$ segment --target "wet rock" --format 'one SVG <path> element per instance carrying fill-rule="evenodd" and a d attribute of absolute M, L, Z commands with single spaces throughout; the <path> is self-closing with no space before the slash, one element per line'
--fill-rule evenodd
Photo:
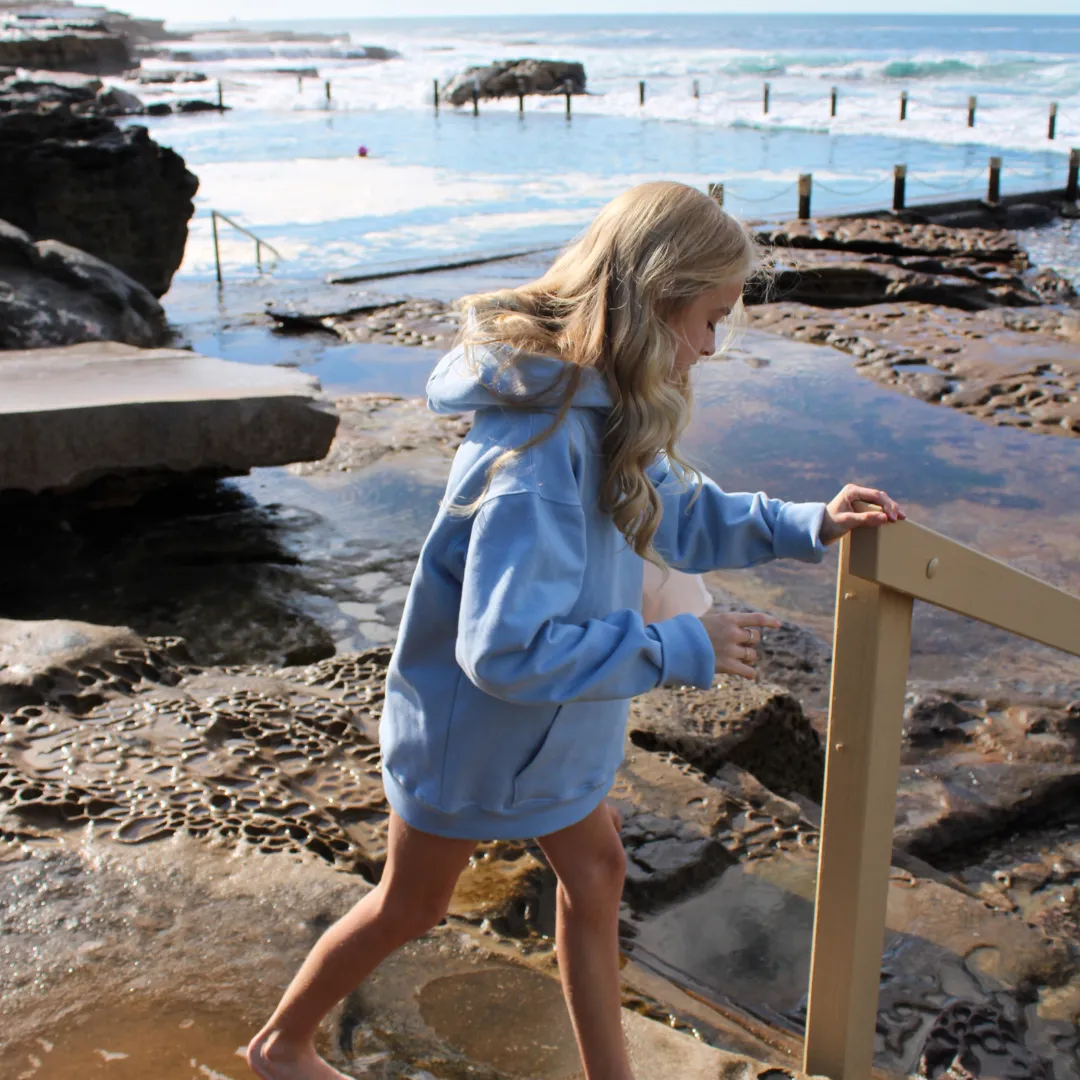
<path fill-rule="evenodd" d="M 935 696 L 927 696 L 916 701 L 906 712 L 903 729 L 903 739 L 908 746 L 920 749 L 940 747 L 949 744 L 966 742 L 971 738 L 965 726 L 977 722 L 977 718 L 952 700 Z"/>
<path fill-rule="evenodd" d="M 179 350 L 141 350 L 107 341 L 55 349 L 13 351 L 0 355 L 5 394 L 0 403 L 0 490 L 35 492 L 83 488 L 103 477 L 145 473 L 236 475 L 256 466 L 322 458 L 329 448 L 337 425 L 336 413 L 315 398 L 317 384 L 311 378 L 290 370 L 230 363 Z"/>
<path fill-rule="evenodd" d="M 158 297 L 165 293 L 183 255 L 197 182 L 178 154 L 155 143 L 143 127 L 118 128 L 110 119 L 75 117 L 62 108 L 46 113 L 26 112 L 0 113 L 0 202 L 6 219 L 39 240 L 58 240 L 114 265 Z"/>
<path fill-rule="evenodd" d="M 0 65 L 20 68 L 101 74 L 120 74 L 138 65 L 124 36 L 113 32 L 100 23 L 80 19 L 46 18 L 22 19 L 15 15 L 0 16 Z"/>
<path fill-rule="evenodd" d="M 135 648 L 142 645 L 136 635 L 127 628 L 102 626 L 65 620 L 19 621 L 0 618 L 0 710 L 12 712 L 25 705 L 38 705 L 49 697 L 74 705 L 78 702 L 89 704 L 87 685 L 78 679 L 78 672 L 103 660 L 111 663 L 118 649 Z"/>
<path fill-rule="evenodd" d="M 437 415 L 428 410 L 424 401 L 391 395 L 363 393 L 335 397 L 334 405 L 340 416 L 339 427 L 328 454 L 320 461 L 303 463 L 290 467 L 299 475 L 356 471 L 367 467 L 386 456 L 404 451 L 423 450 L 439 454 L 449 461 L 472 425 L 472 415 Z"/>
<path fill-rule="evenodd" d="M 175 83 L 194 83 L 208 81 L 208 76 L 201 72 L 186 70 L 157 70 L 139 72 L 138 83 L 145 85 L 171 85 Z"/>
<path fill-rule="evenodd" d="M 99 90 L 96 99 L 97 103 L 103 115 L 123 115 L 138 114 L 142 112 L 144 107 L 142 102 L 136 95 L 117 87 Z"/>
<path fill-rule="evenodd" d="M 964 229 L 935 224 L 909 224 L 895 218 L 825 218 L 788 222 L 771 228 L 759 229 L 758 236 L 766 243 L 780 249 L 815 249 L 892 256 L 929 256 L 949 258 L 974 258 L 986 263 L 1009 263 L 1021 268 L 1027 265 L 1027 257 L 1014 236 L 999 229 Z"/>
<path fill-rule="evenodd" d="M 300 332 L 311 330 L 323 330 L 336 333 L 335 328 L 356 316 L 379 312 L 387 315 L 407 304 L 407 298 L 391 296 L 370 291 L 329 287 L 321 289 L 309 290 L 301 297 L 290 296 L 267 302 L 266 313 L 283 331 Z"/>
<path fill-rule="evenodd" d="M 940 868 L 947 869 L 1004 836 L 1050 823 L 1063 824 L 1080 819 L 1080 765 L 1045 763 L 1004 763 L 975 759 L 965 761 L 935 760 L 902 767 L 897 800 L 895 842 L 902 848 Z"/>
<path fill-rule="evenodd" d="M 917 1076 L 931 1080 L 938 1077 L 961 1078 L 968 1077 L 992 1080 L 1053 1080 L 1054 1071 L 1052 1063 L 1024 1046 L 1015 1024 L 1001 1007 L 993 1003 L 960 1000 L 949 1003 L 936 1017 L 926 1039 L 919 1063 Z"/>
<path fill-rule="evenodd" d="M 351 292 L 335 287 L 316 292 L 310 299 L 289 299 L 269 305 L 268 313 L 284 332 L 318 331 L 330 333 L 351 344 L 372 342 L 447 350 L 454 343 L 460 324 L 460 316 L 453 306 L 441 301 L 385 297 L 363 291 Z"/>
<path fill-rule="evenodd" d="M 848 308 L 887 302 L 931 304 L 968 311 L 978 311 L 1001 306 L 1021 307 L 1039 303 L 1041 297 L 1018 276 L 995 273 L 980 276 L 965 267 L 944 266 L 929 273 L 887 262 L 854 262 L 848 257 L 819 252 L 806 252 L 791 266 L 778 269 L 770 283 L 768 299 L 773 301 L 802 302 L 822 308 Z M 750 304 L 766 298 L 751 291 L 746 298 Z"/>
<path fill-rule="evenodd" d="M 782 795 L 793 791 L 820 802 L 825 757 L 819 737 L 806 718 L 797 699 L 778 688 L 732 679 L 708 691 L 682 688 L 653 691 L 635 699 L 631 706 L 630 739 L 638 746 L 650 750 L 669 750 L 707 774 L 714 774 L 728 761 L 756 775 L 763 783 Z"/>
<path fill-rule="evenodd" d="M 515 96 L 520 92 L 528 94 L 563 93 L 568 85 L 572 93 L 585 94 L 586 78 L 584 67 L 580 63 L 549 60 L 524 59 L 501 61 L 489 65 L 471 67 L 454 77 L 442 90 L 442 99 L 457 107 L 472 101 L 473 89 L 477 85 L 480 98 Z"/>
<path fill-rule="evenodd" d="M 4 221 L 0 221 L 0 349 L 33 349 L 95 341 L 111 341 L 148 348 L 166 342 L 168 331 L 164 310 L 148 290 L 122 272 L 98 258 L 52 239 L 34 243 L 28 234 Z"/>

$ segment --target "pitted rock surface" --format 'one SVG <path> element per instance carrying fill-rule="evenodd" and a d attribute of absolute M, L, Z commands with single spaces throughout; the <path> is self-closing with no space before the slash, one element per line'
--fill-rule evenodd
<path fill-rule="evenodd" d="M 969 258 L 982 262 L 1012 264 L 1020 268 L 1027 265 L 1027 256 L 1012 233 L 1003 230 L 955 228 L 933 224 L 909 224 L 893 218 L 823 218 L 788 222 L 774 228 L 759 230 L 758 235 L 766 244 L 781 248 L 820 249 L 867 254 L 948 258 Z"/>
<path fill-rule="evenodd" d="M 923 401 L 953 407 L 994 425 L 1020 428 L 1042 434 L 1074 436 L 1080 433 L 1080 348 L 1073 313 L 1023 308 L 1013 311 L 966 313 L 924 304 L 878 304 L 856 310 L 828 311 L 806 305 L 782 303 L 752 308 L 752 326 L 806 342 L 827 345 L 856 357 L 855 370 Z"/>
<path fill-rule="evenodd" d="M 819 737 L 804 714 L 798 700 L 780 688 L 732 678 L 708 691 L 680 687 L 654 691 L 636 698 L 631 705 L 630 737 L 634 744 L 648 750 L 669 750 L 704 772 L 712 775 L 728 761 L 742 767 L 779 794 L 795 792 L 820 802 L 825 757 Z"/>
<path fill-rule="evenodd" d="M 328 454 L 321 461 L 301 463 L 289 467 L 295 474 L 306 475 L 360 470 L 389 455 L 412 450 L 431 451 L 450 459 L 471 427 L 472 415 L 438 415 L 431 412 L 422 399 L 409 399 L 394 395 L 362 393 L 336 397 L 332 400 L 340 419 L 335 437 Z"/>

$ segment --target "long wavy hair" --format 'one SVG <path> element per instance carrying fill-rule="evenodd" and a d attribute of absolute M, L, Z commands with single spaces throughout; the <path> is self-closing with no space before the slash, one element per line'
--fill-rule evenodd
<path fill-rule="evenodd" d="M 551 426 L 522 446 L 504 451 L 491 466 L 487 478 L 546 437 L 565 419 L 585 368 L 594 368 L 605 378 L 613 403 L 602 442 L 605 467 L 600 503 L 638 555 L 657 561 L 651 542 L 661 519 L 661 502 L 645 471 L 663 451 L 682 480 L 701 486 L 700 474 L 680 455 L 676 442 L 689 421 L 691 398 L 689 373 L 675 370 L 677 338 L 669 323 L 681 307 L 709 289 L 752 276 L 762 265 L 754 237 L 711 198 L 692 187 L 676 182 L 651 182 L 634 187 L 608 203 L 583 235 L 563 251 L 543 277 L 521 287 L 465 297 L 458 303 L 466 313 L 460 340 L 467 346 L 504 346 L 505 366 L 512 368 L 516 353 L 556 356 L 568 364 L 557 388 L 559 406 Z M 528 407 L 532 398 L 507 395 L 506 405 Z M 741 316 L 741 299 L 733 317 Z"/>

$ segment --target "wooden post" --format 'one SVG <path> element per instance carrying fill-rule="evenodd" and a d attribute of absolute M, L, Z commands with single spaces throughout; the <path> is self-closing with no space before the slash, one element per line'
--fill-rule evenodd
<path fill-rule="evenodd" d="M 975 123 L 977 100 L 976 96 L 969 96 L 968 103 L 968 113 L 967 124 L 968 128 L 974 128 Z"/>
<path fill-rule="evenodd" d="M 566 118 L 571 120 L 571 85 L 569 81 L 564 84 L 565 100 Z"/>
<path fill-rule="evenodd" d="M 479 111 L 478 105 L 479 99 L 479 89 L 478 82 L 474 80 L 472 91 L 472 96 L 473 116 L 479 116 Z"/>
<path fill-rule="evenodd" d="M 217 212 L 212 210 L 211 215 L 213 242 L 215 261 L 216 279 L 219 286 L 223 284 L 220 258 L 218 228 L 217 227 Z"/>
<path fill-rule="evenodd" d="M 800 174 L 798 181 L 798 216 L 800 220 L 810 219 L 811 212 L 812 174 L 807 174 Z"/>
<path fill-rule="evenodd" d="M 906 121 L 907 117 L 908 95 L 908 91 L 902 91 L 900 97 L 900 121 Z"/>
<path fill-rule="evenodd" d="M 331 80 L 325 80 L 325 98 L 328 108 L 332 99 Z"/>
<path fill-rule="evenodd" d="M 217 83 L 217 105 L 218 109 L 223 111 L 224 106 L 223 103 L 223 89 L 220 79 Z"/>
<path fill-rule="evenodd" d="M 695 100 L 700 100 L 700 83 L 698 79 L 694 79 L 692 86 L 692 93 Z"/>
<path fill-rule="evenodd" d="M 835 117 L 837 113 L 838 92 L 837 87 L 831 87 L 830 100 L 830 117 Z"/>
<path fill-rule="evenodd" d="M 893 210 L 898 211 L 904 209 L 905 203 L 906 173 L 906 164 L 898 164 L 894 166 L 894 177 Z"/>
<path fill-rule="evenodd" d="M 439 109 L 439 85 L 437 79 L 433 79 L 433 104 L 435 113 L 438 113 Z"/>
<path fill-rule="evenodd" d="M 298 93 L 302 93 L 303 78 L 303 74 L 297 74 L 297 83 Z"/>
<path fill-rule="evenodd" d="M 646 94 L 645 91 L 645 80 L 639 80 L 638 89 L 639 87 L 639 105 L 644 107 Z"/>
<path fill-rule="evenodd" d="M 770 84 L 767 80 L 763 85 L 763 114 L 768 114 L 769 110 L 770 88 Z"/>
<path fill-rule="evenodd" d="M 994 205 L 1000 201 L 1000 176 L 1002 164 L 1002 157 L 991 157 L 989 160 L 989 172 L 987 202 Z"/>
<path fill-rule="evenodd" d="M 1054 140 L 1056 136 L 1056 124 L 1058 104 L 1055 102 L 1051 102 L 1049 107 L 1048 126 L 1048 134 L 1047 136 L 1049 140 Z"/>
<path fill-rule="evenodd" d="M 519 114 L 524 114 L 524 109 L 525 93 L 523 80 L 519 77 L 517 80 L 517 91 L 519 110 Z"/>
<path fill-rule="evenodd" d="M 849 569 L 853 536 L 841 540 L 824 796 L 804 1063 L 804 1071 L 838 1080 L 865 1080 L 871 1075 L 900 755 L 906 676 L 909 662 L 912 601 L 908 596 L 854 576 Z"/>
<path fill-rule="evenodd" d="M 1070 150 L 1068 165 L 1068 173 L 1065 196 L 1068 201 L 1076 201 L 1080 195 L 1080 149 L 1074 148 Z"/>
<path fill-rule="evenodd" d="M 710 182 L 707 189 L 708 196 L 716 201 L 718 205 L 722 208 L 724 203 L 724 186 L 722 182 L 718 182 L 714 183 Z"/>

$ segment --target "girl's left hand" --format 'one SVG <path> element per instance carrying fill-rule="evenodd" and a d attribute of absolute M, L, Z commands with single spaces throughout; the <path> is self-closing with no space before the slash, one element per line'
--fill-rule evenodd
<path fill-rule="evenodd" d="M 826 545 L 831 544 L 857 527 L 877 527 L 892 521 L 903 520 L 907 517 L 897 504 L 883 491 L 848 483 L 826 507 L 820 533 L 821 542 Z M 856 508 L 855 502 L 872 503 L 872 508 Z"/>

